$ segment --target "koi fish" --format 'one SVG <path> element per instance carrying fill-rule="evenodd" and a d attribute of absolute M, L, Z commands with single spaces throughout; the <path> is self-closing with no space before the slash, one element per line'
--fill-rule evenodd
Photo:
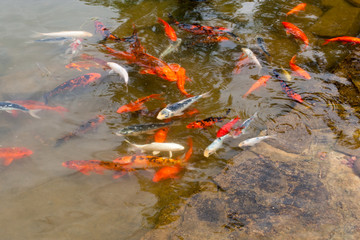
<path fill-rule="evenodd" d="M 300 95 L 295 92 L 292 88 L 285 83 L 285 81 L 280 78 L 280 74 L 275 70 L 273 70 L 273 72 L 276 78 L 280 81 L 280 85 L 281 85 L 283 91 L 291 98 L 301 103 L 303 102 L 303 101 Z"/>
<path fill-rule="evenodd" d="M 287 35 L 289 33 L 290 33 L 296 38 L 301 39 L 305 44 L 305 48 L 309 45 L 309 41 L 307 37 L 303 31 L 298 28 L 298 27 L 291 23 L 287 22 L 282 22 L 283 26 L 285 27 Z"/>
<path fill-rule="evenodd" d="M 58 42 L 70 40 L 73 38 L 67 37 L 58 37 L 56 38 L 48 38 L 33 40 L 36 42 Z"/>
<path fill-rule="evenodd" d="M 230 136 L 230 134 L 225 134 L 227 135 L 224 135 L 215 139 L 204 151 L 204 156 L 207 157 L 208 157 L 212 154 L 216 152 L 222 145 L 225 139 L 229 138 Z"/>
<path fill-rule="evenodd" d="M 229 41 L 230 39 L 227 37 L 219 35 L 209 35 L 211 36 L 207 36 L 203 39 L 199 39 L 197 42 L 198 43 L 209 44 L 221 42 L 225 41 Z M 193 43 L 194 45 L 195 43 L 195 42 Z"/>
<path fill-rule="evenodd" d="M 40 118 L 36 113 L 41 110 L 39 109 L 29 109 L 25 107 L 22 105 L 11 102 L 0 102 L 0 111 L 5 111 L 11 113 L 13 112 L 11 111 L 20 111 L 29 113 L 32 117 L 36 118 Z"/>
<path fill-rule="evenodd" d="M 74 68 L 80 71 L 82 71 L 81 68 L 88 70 L 92 67 L 97 68 L 103 68 L 105 67 L 95 62 L 89 61 L 79 61 L 77 62 L 73 62 L 64 66 L 67 68 Z"/>
<path fill-rule="evenodd" d="M 177 36 L 175 31 L 167 22 L 160 18 L 158 18 L 158 22 L 164 25 L 165 29 L 165 32 L 168 38 L 172 41 L 177 41 Z"/>
<path fill-rule="evenodd" d="M 289 82 L 293 81 L 292 80 L 292 78 L 289 72 L 287 72 L 281 65 L 282 72 L 285 77 L 285 80 Z"/>
<path fill-rule="evenodd" d="M 232 34 L 231 30 L 223 27 L 213 26 L 205 26 L 198 24 L 187 24 L 181 23 L 175 20 L 173 16 L 169 13 L 169 18 L 181 29 L 190 33 L 198 35 L 215 35 L 226 34 L 232 37 L 237 41 L 240 41 L 240 38 L 233 33 Z"/>
<path fill-rule="evenodd" d="M 174 42 L 170 42 L 169 46 L 160 54 L 160 59 L 162 59 L 169 54 L 173 52 L 178 50 L 178 49 L 181 44 L 182 40 L 183 39 L 179 38 Z"/>
<path fill-rule="evenodd" d="M 120 114 L 122 113 L 129 112 L 133 112 L 141 110 L 145 108 L 144 105 L 144 103 L 152 99 L 157 99 L 162 100 L 161 95 L 162 94 L 153 94 L 142 98 L 140 98 L 133 102 L 131 102 L 118 108 L 116 112 Z"/>
<path fill-rule="evenodd" d="M 154 136 L 154 140 L 155 142 L 159 142 L 160 143 L 165 142 L 169 129 L 169 127 L 164 128 L 160 129 L 157 131 L 156 132 Z"/>
<path fill-rule="evenodd" d="M 306 71 L 295 64 L 296 60 L 296 55 L 294 55 L 291 59 L 289 63 L 289 64 L 291 68 L 294 72 L 296 74 L 299 76 L 309 80 L 310 78 L 311 80 L 311 77 Z"/>
<path fill-rule="evenodd" d="M 65 52 L 66 54 L 70 52 L 70 50 L 72 55 L 76 55 L 82 47 L 82 43 L 83 39 L 79 38 L 77 39 L 75 39 L 70 45 L 69 43 L 70 48 Z"/>
<path fill-rule="evenodd" d="M 71 38 L 82 38 L 91 37 L 94 35 L 90 33 L 85 31 L 61 31 L 59 32 L 41 33 L 37 33 L 33 36 L 43 36 L 56 38 L 60 37 Z"/>
<path fill-rule="evenodd" d="M 137 135 L 144 133 L 148 133 L 172 124 L 172 122 L 167 122 L 163 123 L 157 123 L 139 124 L 133 125 L 123 128 L 115 133 L 118 136 Z"/>
<path fill-rule="evenodd" d="M 26 148 L 22 147 L 7 147 L 5 148 L 0 148 L 0 158 L 4 159 L 3 165 L 7 166 L 11 164 L 13 160 L 22 158 L 27 157 L 33 154 L 34 153 L 30 150 Z"/>
<path fill-rule="evenodd" d="M 97 73 L 87 73 L 89 74 L 82 75 L 76 78 L 67 81 L 63 83 L 54 89 L 44 95 L 45 101 L 46 104 L 50 98 L 67 91 L 71 92 L 75 89 L 79 88 L 83 88 L 87 86 L 91 83 L 96 81 L 97 80 L 101 77 L 101 74 Z"/>
<path fill-rule="evenodd" d="M 334 42 L 339 41 L 345 44 L 346 43 L 351 43 L 352 45 L 359 44 L 360 44 L 360 38 L 353 37 L 347 36 L 343 36 L 339 37 L 328 39 L 323 43 L 323 45 L 328 44 L 330 42 Z"/>
<path fill-rule="evenodd" d="M 13 100 L 10 102 L 21 105 L 30 110 L 33 109 L 46 110 L 55 111 L 59 113 L 68 112 L 68 109 L 64 108 L 65 107 L 59 106 L 53 107 L 45 104 L 45 103 L 37 101 L 31 100 Z"/>
<path fill-rule="evenodd" d="M 241 70 L 242 67 L 247 64 L 251 62 L 251 61 L 258 66 L 261 70 L 262 66 L 258 60 L 255 55 L 250 49 L 246 48 L 242 48 L 243 53 L 241 54 L 239 59 L 236 65 L 236 66 L 233 71 L 234 74 L 239 74 Z"/>
<path fill-rule="evenodd" d="M 191 156 L 193 152 L 193 141 L 191 137 L 189 137 L 188 140 L 188 144 L 189 148 L 185 155 L 184 160 L 183 158 L 183 162 L 188 162 L 188 161 Z"/>
<path fill-rule="evenodd" d="M 184 67 L 183 69 L 180 65 L 175 66 L 175 63 L 173 69 L 175 69 L 175 70 L 177 77 L 177 86 L 180 92 L 187 97 L 193 97 L 193 95 L 187 93 L 185 89 L 185 84 L 186 80 L 190 80 L 189 79 L 186 75 Z M 175 68 L 177 67 L 178 69 Z"/>
<path fill-rule="evenodd" d="M 80 136 L 85 134 L 98 128 L 101 123 L 104 122 L 105 118 L 105 116 L 101 115 L 97 115 L 96 117 L 89 120 L 83 124 L 82 124 L 76 129 L 72 132 L 64 136 L 56 141 L 55 147 L 57 147 L 69 140 Z"/>
<path fill-rule="evenodd" d="M 258 143 L 266 139 L 273 138 L 275 138 L 275 136 L 272 136 L 268 135 L 270 136 L 265 136 L 257 137 L 245 140 L 239 143 L 239 147 L 253 146 Z"/>
<path fill-rule="evenodd" d="M 165 80 L 170 81 L 177 81 L 178 79 L 176 72 L 182 69 L 178 64 L 168 64 L 162 60 L 148 54 L 146 52 L 143 46 L 141 46 L 139 39 L 136 37 L 136 41 L 130 45 L 130 52 L 125 52 L 117 51 L 108 47 L 103 45 L 110 54 L 118 58 L 125 60 L 129 63 L 133 63 L 139 65 L 137 66 L 143 67 L 139 74 L 150 74 L 155 75 Z M 136 36 L 136 30 L 134 30 L 134 35 Z M 190 79 L 187 76 L 186 79 Z"/>
<path fill-rule="evenodd" d="M 118 64 L 113 62 L 107 62 L 107 64 L 111 69 L 110 74 L 115 73 L 119 74 L 121 78 L 122 77 L 123 77 L 126 85 L 127 87 L 129 77 L 128 74 L 128 73 L 125 68 L 124 68 Z"/>
<path fill-rule="evenodd" d="M 135 144 L 132 143 L 127 140 L 125 140 L 126 142 L 135 147 L 143 151 L 153 151 L 154 156 L 155 155 L 162 151 L 167 151 L 169 152 L 169 156 L 171 159 L 172 155 L 172 152 L 175 151 L 180 151 L 184 150 L 184 147 L 182 145 L 175 143 L 163 143 L 155 142 L 148 144 L 141 145 Z"/>
<path fill-rule="evenodd" d="M 175 179 L 179 178 L 178 174 L 182 169 L 182 167 L 177 165 L 173 166 L 167 166 L 163 167 L 157 171 L 154 175 L 154 176 L 152 180 L 153 182 L 157 182 L 168 179 L 170 178 Z"/>
<path fill-rule="evenodd" d="M 238 116 L 236 117 L 229 122 L 227 123 L 218 130 L 216 137 L 219 138 L 226 135 L 227 134 L 228 134 L 234 125 L 235 124 L 241 119 Z"/>
<path fill-rule="evenodd" d="M 247 130 L 250 124 L 257 116 L 257 112 L 255 112 L 255 114 L 249 118 L 244 121 L 239 127 L 231 131 L 230 134 L 233 138 L 237 138 L 242 134 L 246 134 L 247 132 Z"/>
<path fill-rule="evenodd" d="M 286 16 L 290 15 L 295 13 L 296 14 L 300 11 L 305 10 L 306 4 L 307 3 L 301 3 L 299 4 L 292 9 L 288 12 L 287 11 Z"/>
<path fill-rule="evenodd" d="M 257 38 L 257 42 L 261 50 L 269 57 L 271 57 L 270 53 L 266 50 L 265 46 L 265 42 L 264 42 L 263 38 L 259 37 Z"/>
<path fill-rule="evenodd" d="M 203 94 L 185 99 L 175 103 L 167 105 L 165 108 L 160 111 L 157 117 L 157 119 L 162 120 L 170 118 L 175 116 L 179 116 L 183 114 L 183 112 L 186 108 L 190 107 L 190 105 L 202 98 L 205 98 L 210 97 L 210 91 Z"/>
<path fill-rule="evenodd" d="M 224 119 L 225 119 L 228 114 L 229 113 L 231 109 L 228 109 L 225 116 L 219 117 L 210 117 L 202 120 L 198 120 L 190 123 L 185 127 L 188 128 L 206 128 L 214 125 L 215 123 L 220 122 Z"/>
<path fill-rule="evenodd" d="M 264 76 L 263 76 L 256 81 L 250 88 L 242 97 L 242 98 L 246 98 L 248 95 L 249 94 L 258 88 L 262 86 L 266 86 L 267 81 L 272 77 L 270 75 L 266 75 Z"/>
<path fill-rule="evenodd" d="M 85 175 L 90 175 L 90 172 L 94 172 L 98 174 L 103 174 L 106 169 L 106 168 L 101 165 L 101 162 L 103 161 L 97 160 L 70 160 L 72 161 L 67 161 L 62 163 L 62 166 L 68 168 L 76 170 L 84 174 Z"/>
<path fill-rule="evenodd" d="M 102 22 L 95 20 L 94 23 L 96 31 L 96 33 L 100 34 L 104 39 L 102 40 L 110 39 L 115 40 L 119 39 L 119 38 L 110 32 L 105 26 Z"/>

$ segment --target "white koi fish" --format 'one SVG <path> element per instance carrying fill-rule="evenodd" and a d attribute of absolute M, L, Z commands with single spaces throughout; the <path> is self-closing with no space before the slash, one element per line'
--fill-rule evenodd
<path fill-rule="evenodd" d="M 166 143 L 154 142 L 150 144 L 139 145 L 135 144 L 132 143 L 127 140 L 124 140 L 128 143 L 133 146 L 142 150 L 143 151 L 153 151 L 154 156 L 155 155 L 162 151 L 169 151 L 169 155 L 170 159 L 172 156 L 172 152 L 175 151 L 180 151 L 184 150 L 184 146 L 181 145 L 176 143 Z"/>
<path fill-rule="evenodd" d="M 244 54 L 248 56 L 255 64 L 259 66 L 260 70 L 262 67 L 262 66 L 258 60 L 255 55 L 250 49 L 246 48 L 241 48 Z"/>
<path fill-rule="evenodd" d="M 253 138 L 242 141 L 239 145 L 239 147 L 253 146 L 258 143 L 266 139 L 271 138 L 275 138 L 275 135 L 267 135 L 269 136 L 265 136 L 257 137 Z"/>
<path fill-rule="evenodd" d="M 128 74 L 128 73 L 125 68 L 124 68 L 118 64 L 113 62 L 107 62 L 107 64 L 111 69 L 109 73 L 112 74 L 112 73 L 116 73 L 120 75 L 122 78 L 123 76 L 126 85 L 127 87 L 129 77 Z"/>
<path fill-rule="evenodd" d="M 33 37 L 42 36 L 56 38 L 62 38 L 60 37 L 69 38 L 67 37 L 74 38 L 81 38 L 92 37 L 93 35 L 94 34 L 84 31 L 62 31 L 58 32 L 40 33 L 36 33 Z"/>
<path fill-rule="evenodd" d="M 210 155 L 214 153 L 220 148 L 221 148 L 224 141 L 226 139 L 232 136 L 229 134 L 227 134 L 223 136 L 215 139 L 204 151 L 204 155 L 205 157 L 209 157 Z"/>
<path fill-rule="evenodd" d="M 210 91 L 200 95 L 188 98 L 185 99 L 175 103 L 167 105 L 165 108 L 160 111 L 157 117 L 157 119 L 161 120 L 170 118 L 175 116 L 179 116 L 183 114 L 183 111 L 187 108 L 192 104 L 201 98 L 206 98 L 210 96 Z"/>

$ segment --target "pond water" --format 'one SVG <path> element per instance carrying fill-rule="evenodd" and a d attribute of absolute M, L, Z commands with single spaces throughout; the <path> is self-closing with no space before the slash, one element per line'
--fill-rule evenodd
<path fill-rule="evenodd" d="M 206 159 L 202 152 L 215 138 L 221 123 L 209 129 L 188 129 L 184 127 L 190 122 L 212 116 L 223 116 L 227 109 L 231 109 L 226 122 L 238 115 L 244 120 L 257 112 L 259 117 L 252 126 L 250 136 L 254 137 L 266 130 L 269 123 L 276 123 L 278 116 L 289 114 L 297 115 L 301 122 L 322 122 L 327 136 L 321 146 L 328 145 L 330 150 L 335 141 L 340 141 L 344 148 L 355 149 L 359 146 L 357 124 L 359 120 L 358 92 L 354 86 L 345 79 L 335 78 L 330 72 L 335 63 L 351 52 L 354 46 L 335 44 L 327 47 L 321 45 L 323 40 L 305 31 L 311 44 L 304 51 L 302 42 L 286 35 L 281 21 L 290 21 L 303 29 L 308 29 L 328 8 L 318 4 L 309 4 L 307 11 L 286 18 L 285 13 L 300 2 L 290 1 L 233 1 L 229 0 L 199 1 L 162 1 L 150 0 L 128 1 L 74 0 L 52 1 L 3 0 L 0 17 L 4 27 L 0 29 L 0 75 L 1 101 L 28 100 L 43 101 L 43 95 L 65 81 L 87 73 L 96 72 L 102 75 L 102 80 L 81 91 L 52 99 L 51 105 L 66 107 L 69 111 L 62 114 L 51 111 L 38 112 L 40 119 L 32 118 L 29 114 L 20 113 L 15 117 L 3 110 L 0 114 L 1 147 L 28 147 L 34 153 L 29 157 L 17 160 L 8 166 L 0 166 L 0 233 L 3 239 L 140 239 L 151 229 L 165 226 L 180 217 L 176 212 L 193 195 L 203 191 L 203 186 L 211 183 L 232 158 L 244 150 L 236 147 L 243 138 L 227 141 L 220 151 Z M 193 105 L 201 112 L 191 117 L 176 120 L 170 129 L 167 141 L 186 145 L 189 136 L 194 140 L 194 150 L 187 169 L 181 173 L 179 179 L 170 179 L 157 183 L 152 182 L 155 169 L 139 170 L 114 180 L 110 171 L 102 175 L 93 173 L 89 176 L 62 166 L 65 161 L 94 159 L 110 161 L 118 157 L 133 154 L 124 138 L 114 135 L 118 129 L 134 124 L 158 122 L 155 117 L 143 116 L 137 113 L 117 115 L 116 108 L 150 94 L 162 94 L 165 103 L 173 103 L 185 98 L 177 88 L 176 83 L 163 80 L 153 75 L 139 73 L 140 67 L 109 55 L 100 44 L 104 43 L 98 34 L 84 40 L 80 54 L 85 53 L 107 61 L 114 61 L 125 67 L 129 74 L 129 85 L 127 90 L 122 79 L 100 68 L 78 70 L 65 68 L 66 64 L 78 60 L 66 52 L 70 42 L 37 42 L 34 36 L 40 32 L 52 32 L 72 30 L 80 30 L 95 33 L 94 18 L 101 20 L 116 36 L 125 37 L 132 35 L 132 24 L 137 27 L 140 41 L 149 54 L 158 57 L 169 44 L 169 40 L 164 33 L 163 26 L 157 23 L 158 16 L 169 21 L 167 13 L 171 13 L 179 22 L 228 27 L 240 37 L 240 41 L 225 41 L 220 43 L 206 44 L 197 42 L 199 38 L 174 26 L 178 36 L 184 41 L 177 51 L 163 58 L 168 63 L 179 63 L 193 81 L 186 83 L 185 88 L 190 94 L 197 95 L 211 91 L 211 96 Z M 260 76 L 272 74 L 273 69 L 283 67 L 290 73 L 289 60 L 297 53 L 297 64 L 311 74 L 310 81 L 295 76 L 290 86 L 303 97 L 304 103 L 300 104 L 289 98 L 282 90 L 278 81 L 273 78 L 246 98 L 241 97 Z M 57 140 L 98 114 L 105 115 L 106 121 L 95 131 L 70 140 L 58 147 L 54 147 Z M 240 74 L 231 73 L 244 47 L 252 49 L 263 66 L 261 70 L 254 65 L 245 66 Z M 273 58 L 270 62 L 261 51 L 256 42 L 256 37 L 262 37 Z M 105 45 L 120 51 L 128 51 L 129 43 L 116 43 L 110 40 Z M 134 143 L 143 144 L 151 140 L 150 134 L 127 138 Z M 158 99 L 145 104 L 151 111 L 164 105 Z M 351 131 L 344 131 L 343 127 L 349 124 L 356 127 Z M 322 150 L 313 146 L 313 157 Z M 289 126 L 295 127 L 295 123 L 287 122 Z"/>

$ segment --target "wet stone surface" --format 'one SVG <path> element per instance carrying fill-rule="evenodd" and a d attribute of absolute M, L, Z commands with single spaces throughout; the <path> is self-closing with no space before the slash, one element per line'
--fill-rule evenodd
<path fill-rule="evenodd" d="M 344 77 L 348 79 L 354 83 L 358 90 L 360 90 L 360 53 L 359 49 L 354 49 L 351 54 L 347 56 L 344 60 L 339 63 L 337 67 L 333 70 L 334 74 L 335 74 L 340 77 Z"/>

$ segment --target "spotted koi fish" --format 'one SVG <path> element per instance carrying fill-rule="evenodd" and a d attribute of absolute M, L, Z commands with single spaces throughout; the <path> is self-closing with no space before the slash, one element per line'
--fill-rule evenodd
<path fill-rule="evenodd" d="M 4 148 L 0 148 L 0 158 L 3 159 L 4 159 L 3 165 L 7 166 L 11 164 L 13 160 L 22 158 L 27 157 L 33 154 L 34 153 L 30 150 L 26 148 L 22 147 L 8 147 Z"/>
<path fill-rule="evenodd" d="M 44 95 L 45 101 L 46 104 L 50 98 L 62 93 L 66 92 L 70 92 L 78 88 L 83 88 L 94 82 L 100 78 L 102 74 L 96 73 L 89 73 L 67 81 L 57 87 Z"/>
<path fill-rule="evenodd" d="M 233 33 L 232 34 L 231 30 L 223 27 L 213 26 L 205 26 L 198 24 L 187 24 L 181 23 L 175 20 L 173 16 L 169 14 L 169 18 L 181 29 L 188 32 L 198 35 L 217 35 L 226 34 L 232 37 L 237 41 L 240 41 L 240 38 Z"/>
<path fill-rule="evenodd" d="M 98 128 L 101 123 L 104 122 L 105 118 L 105 116 L 101 115 L 97 115 L 96 117 L 89 120 L 85 123 L 79 126 L 79 128 L 68 134 L 67 134 L 61 138 L 56 141 L 55 147 L 57 147 L 71 139 L 78 137 L 85 134 Z"/>
<path fill-rule="evenodd" d="M 138 124 L 132 125 L 121 129 L 115 133 L 118 136 L 138 135 L 140 134 L 147 133 L 153 133 L 154 131 L 172 124 L 172 122 L 167 122 L 163 123 L 156 123 Z"/>
<path fill-rule="evenodd" d="M 273 72 L 275 76 L 279 81 L 283 91 L 291 98 L 301 103 L 303 102 L 303 100 L 300 95 L 295 92 L 291 87 L 287 85 L 285 81 L 280 78 L 280 74 L 275 70 L 273 70 Z"/>
<path fill-rule="evenodd" d="M 214 124 L 218 122 L 222 122 L 222 120 L 226 118 L 231 109 L 228 109 L 225 116 L 219 117 L 210 117 L 202 120 L 198 120 L 190 123 L 185 127 L 187 128 L 205 128 L 213 126 Z"/>

